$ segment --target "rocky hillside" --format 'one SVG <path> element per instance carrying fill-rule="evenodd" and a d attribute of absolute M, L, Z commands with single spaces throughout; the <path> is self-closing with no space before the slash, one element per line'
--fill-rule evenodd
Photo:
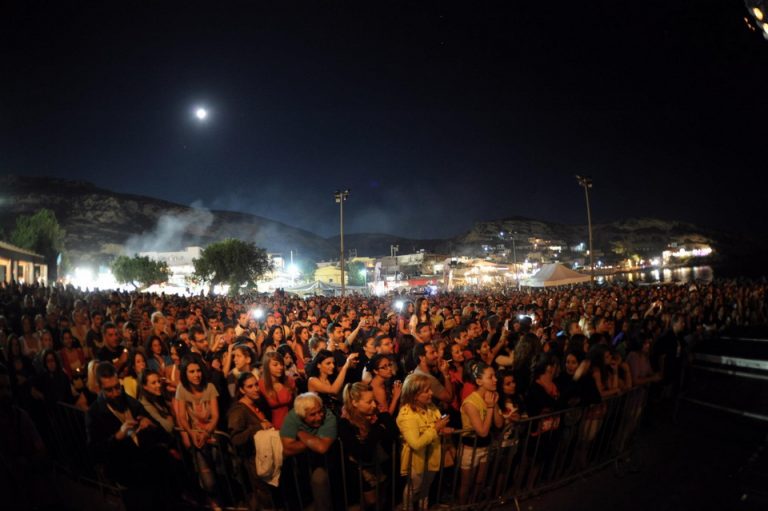
<path fill-rule="evenodd" d="M 254 242 L 270 251 L 296 250 L 314 258 L 329 257 L 333 252 L 328 241 L 310 232 L 257 216 L 237 212 L 201 210 L 152 198 L 111 192 L 85 182 L 9 176 L 0 178 L 0 188 L 4 200 L 0 204 L 0 224 L 6 232 L 11 232 L 17 215 L 30 214 L 43 207 L 53 210 L 67 233 L 66 247 L 73 261 L 107 261 L 117 254 L 151 250 L 164 251 L 179 250 L 188 245 L 205 245 L 228 236 Z"/>
<path fill-rule="evenodd" d="M 0 176 L 0 226 L 9 234 L 18 214 L 30 214 L 43 207 L 52 209 L 67 232 L 66 247 L 73 261 L 107 262 L 117 254 L 154 250 L 162 251 L 177 250 L 190 245 L 202 245 L 228 237 L 235 237 L 253 242 L 271 252 L 295 251 L 314 260 L 338 257 L 338 237 L 323 238 L 313 233 L 258 216 L 238 212 L 201 210 L 153 198 L 111 192 L 85 182 L 30 177 Z M 422 249 L 445 254 L 476 254 L 482 252 L 482 245 L 510 244 L 510 236 L 514 235 L 521 250 L 531 249 L 531 239 L 547 240 L 568 247 L 587 241 L 587 226 L 558 224 L 519 217 L 479 222 L 468 232 L 443 240 L 414 240 L 387 234 L 349 234 L 345 236 L 345 248 L 355 250 L 359 256 L 389 255 L 391 245 L 398 245 L 400 255 Z M 737 246 L 745 253 L 756 250 L 754 242 L 734 233 L 719 233 L 689 224 L 644 218 L 594 225 L 595 249 L 607 254 L 621 249 L 631 253 L 659 251 L 671 241 L 711 243 L 720 254 Z"/>

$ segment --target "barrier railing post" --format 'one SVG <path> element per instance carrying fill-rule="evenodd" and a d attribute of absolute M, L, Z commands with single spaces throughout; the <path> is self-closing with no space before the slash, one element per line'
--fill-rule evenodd
<path fill-rule="evenodd" d="M 398 440 L 393 440 L 391 447 L 391 505 L 393 509 L 398 501 L 397 496 L 398 485 L 400 478 L 400 465 L 398 457 L 399 450 L 398 449 Z"/>
<path fill-rule="evenodd" d="M 629 455 L 648 397 L 647 386 L 640 386 L 588 408 L 572 408 L 507 424 L 502 431 L 493 433 L 487 446 L 478 447 L 479 438 L 470 431 L 457 431 L 440 437 L 440 468 L 437 474 L 429 471 L 429 459 L 434 454 L 431 445 L 416 457 L 409 449 L 404 463 L 405 477 L 401 478 L 400 454 L 403 440 L 391 443 L 390 471 L 377 450 L 373 457 L 373 466 L 355 456 L 339 440 L 338 457 L 341 467 L 332 466 L 336 453 L 325 455 L 325 464 L 318 467 L 326 472 L 324 483 L 337 490 L 332 500 L 348 509 L 355 505 L 353 490 L 358 489 L 360 508 L 390 509 L 396 507 L 401 498 L 404 510 L 424 503 L 421 498 L 431 499 L 431 504 L 445 504 L 455 510 L 484 509 L 512 498 L 517 503 L 534 492 L 560 484 L 613 462 L 618 464 Z M 61 403 L 49 410 L 48 417 L 51 424 L 52 456 L 76 477 L 92 478 L 106 498 L 107 491 L 119 496 L 120 488 L 110 482 L 96 469 L 87 449 L 84 411 Z M 280 486 L 286 509 L 304 508 L 307 503 L 306 483 L 313 481 L 313 466 L 302 455 L 285 458 L 286 480 Z M 238 478 L 228 435 L 216 431 L 215 468 L 226 497 L 233 503 L 238 502 L 238 482 L 244 491 L 244 483 Z M 452 475 L 446 462 L 450 452 L 455 452 Z M 386 469 L 391 472 L 391 478 L 381 477 Z M 194 464 L 196 460 L 185 456 L 183 460 Z M 423 455 L 423 467 L 416 466 Z"/>

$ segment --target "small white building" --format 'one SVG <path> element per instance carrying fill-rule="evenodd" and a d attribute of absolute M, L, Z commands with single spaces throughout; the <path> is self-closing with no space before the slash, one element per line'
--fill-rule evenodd
<path fill-rule="evenodd" d="M 21 248 L 11 244 L 0 241 L 0 282 L 10 283 L 13 280 L 22 283 L 30 284 L 36 282 L 46 282 L 48 277 L 48 268 L 44 256 Z"/>
<path fill-rule="evenodd" d="M 201 257 L 202 247 L 193 246 L 187 247 L 182 251 L 168 252 L 141 252 L 139 255 L 155 261 L 164 262 L 168 265 L 170 272 L 168 283 L 177 287 L 184 288 L 188 286 L 186 278 L 194 273 L 194 269 L 193 260 Z"/>

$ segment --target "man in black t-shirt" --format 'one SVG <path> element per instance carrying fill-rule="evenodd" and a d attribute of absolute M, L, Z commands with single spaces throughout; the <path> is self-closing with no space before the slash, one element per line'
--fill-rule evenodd
<path fill-rule="evenodd" d="M 103 329 L 103 346 L 96 352 L 96 358 L 100 361 L 106 361 L 111 362 L 120 373 L 128 361 L 128 350 L 120 345 L 120 338 L 118 334 L 116 325 L 110 322 L 104 324 Z"/>
<path fill-rule="evenodd" d="M 95 356 L 98 351 L 103 347 L 103 341 L 102 330 L 104 315 L 98 311 L 94 311 L 91 316 L 91 326 L 86 335 L 86 348 L 92 356 Z"/>

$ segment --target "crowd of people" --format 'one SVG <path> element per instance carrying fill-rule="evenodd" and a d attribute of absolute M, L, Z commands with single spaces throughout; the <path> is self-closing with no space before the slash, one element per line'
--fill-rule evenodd
<path fill-rule="evenodd" d="M 44 456 L 57 439 L 49 418 L 60 402 L 84 410 L 89 451 L 109 479 L 125 487 L 126 506 L 140 508 L 148 502 L 166 502 L 220 508 L 223 497 L 216 465 L 222 431 L 243 463 L 249 509 L 292 508 L 291 495 L 300 494 L 319 510 L 339 509 L 338 496 L 329 490 L 328 454 L 342 446 L 350 499 L 362 509 L 378 507 L 395 483 L 401 498 L 384 506 L 425 510 L 434 478 L 446 463 L 445 436 L 458 434 L 458 501 L 465 504 L 488 474 L 488 444 L 510 423 L 575 406 L 589 407 L 579 434 L 585 446 L 598 431 L 603 401 L 642 385 L 655 384 L 661 397 L 675 393 L 691 344 L 732 327 L 767 325 L 766 284 L 759 282 L 717 281 L 683 286 L 591 286 L 489 293 L 298 298 L 281 292 L 268 295 L 186 297 L 11 284 L 0 288 L 0 454 L 4 459 L 2 480 L 25 477 L 16 469 Z M 401 481 L 388 481 L 384 463 L 399 463 Z M 185 459 L 194 466 L 194 479 L 174 476 Z M 569 463 L 586 464 L 586 453 L 577 449 Z M 395 461 L 386 456 L 399 441 L 402 446 Z"/>

